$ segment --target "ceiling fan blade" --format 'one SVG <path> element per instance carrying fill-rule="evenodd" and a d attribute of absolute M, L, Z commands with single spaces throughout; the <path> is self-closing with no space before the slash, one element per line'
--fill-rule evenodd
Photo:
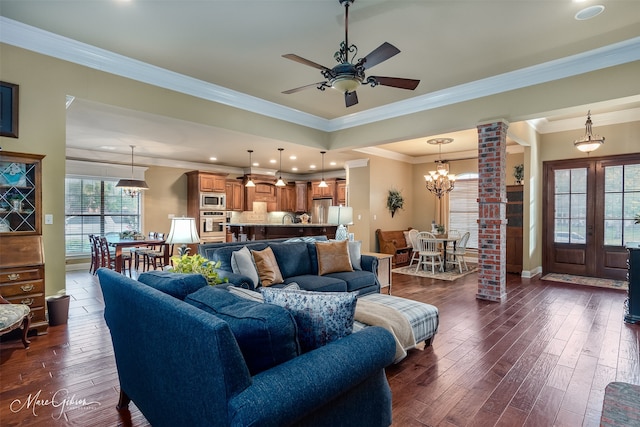
<path fill-rule="evenodd" d="M 316 68 L 325 71 L 331 71 L 330 69 L 322 65 L 318 64 L 314 62 L 301 57 L 295 54 L 285 54 L 281 56 L 283 57 L 292 60 L 296 62 Z"/>
<path fill-rule="evenodd" d="M 359 61 L 363 66 L 364 70 L 370 68 L 400 53 L 399 49 L 387 42 L 385 42 L 370 53 L 364 58 Z"/>
<path fill-rule="evenodd" d="M 345 92 L 345 101 L 346 107 L 349 107 L 357 104 L 358 100 L 357 95 L 355 91 L 351 92 Z"/>
<path fill-rule="evenodd" d="M 304 90 L 312 87 L 316 87 L 317 88 L 326 83 L 325 81 L 321 81 L 321 82 L 314 83 L 306 85 L 292 89 L 285 91 L 281 92 L 284 94 L 290 94 Z"/>
<path fill-rule="evenodd" d="M 409 90 L 413 90 L 417 87 L 420 82 L 420 80 L 409 79 L 403 78 L 390 77 L 374 76 L 369 76 L 372 78 L 380 85 L 388 86 L 392 87 L 405 89 Z"/>

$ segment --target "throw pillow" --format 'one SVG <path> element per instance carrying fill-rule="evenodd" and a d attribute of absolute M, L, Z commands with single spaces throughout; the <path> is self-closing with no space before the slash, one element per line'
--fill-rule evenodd
<path fill-rule="evenodd" d="M 254 287 L 258 286 L 260 281 L 256 267 L 250 250 L 245 245 L 243 248 L 232 253 L 231 258 L 231 265 L 233 273 L 243 275 L 249 277 L 253 281 Z"/>
<path fill-rule="evenodd" d="M 297 326 L 291 313 L 285 309 L 271 304 L 265 304 L 240 298 L 222 288 L 208 286 L 189 295 L 185 298 L 186 302 L 209 313 L 227 322 L 239 346 L 251 375 L 256 374 L 300 355 L 300 349 L 297 338 Z"/>
<path fill-rule="evenodd" d="M 271 248 L 268 247 L 261 251 L 251 251 L 258 273 L 262 286 L 268 286 L 279 283 L 283 283 L 283 278 L 279 268 L 274 254 Z"/>
<path fill-rule="evenodd" d="M 413 247 L 412 242 L 409 236 L 409 231 L 403 231 L 404 236 L 407 247 L 411 248 Z"/>
<path fill-rule="evenodd" d="M 248 300 L 263 303 L 263 297 L 260 292 L 238 287 L 234 286 L 229 286 L 227 289 L 229 292 L 235 295 Z M 300 288 L 298 284 L 294 282 L 286 285 L 279 289 L 299 290 Z"/>
<path fill-rule="evenodd" d="M 348 247 L 351 264 L 354 270 L 362 270 L 361 261 L 361 241 L 349 241 Z"/>
<path fill-rule="evenodd" d="M 278 305 L 289 310 L 295 319 L 298 329 L 298 338 L 303 353 L 325 345 L 329 343 L 352 333 L 355 309 L 357 301 L 356 293 L 342 292 L 321 292 L 299 291 L 268 288 L 263 288 L 262 292 L 265 303 Z"/>
<path fill-rule="evenodd" d="M 348 249 L 348 243 L 347 239 L 342 241 L 318 242 L 315 243 L 317 252 L 318 264 L 318 274 L 323 275 L 335 272 L 342 272 L 353 271 Z"/>

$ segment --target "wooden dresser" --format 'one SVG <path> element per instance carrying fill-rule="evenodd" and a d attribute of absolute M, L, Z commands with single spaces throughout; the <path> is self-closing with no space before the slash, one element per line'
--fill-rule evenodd
<path fill-rule="evenodd" d="M 44 156 L 33 154 L 17 153 L 2 151 L 0 155 L 0 294 L 11 303 L 21 303 L 31 307 L 31 329 L 36 329 L 39 334 L 45 334 L 49 328 L 45 311 L 45 269 L 43 244 L 41 228 L 42 220 L 41 195 L 41 161 Z"/>
<path fill-rule="evenodd" d="M 2 245 L 0 245 L 0 258 L 2 262 L 0 266 L 0 294 L 11 303 L 22 303 L 31 307 L 31 329 L 37 329 L 38 334 L 43 334 L 47 332 L 48 324 L 45 313 L 45 292 L 44 265 L 42 245 L 42 239 L 40 235 L 34 236 L 16 236 L 9 239 L 2 239 Z"/>

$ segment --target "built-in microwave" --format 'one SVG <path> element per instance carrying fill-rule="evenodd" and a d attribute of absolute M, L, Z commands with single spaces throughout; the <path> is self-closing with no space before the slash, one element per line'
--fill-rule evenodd
<path fill-rule="evenodd" d="M 205 209 L 226 210 L 226 195 L 223 193 L 200 193 L 200 209 Z"/>

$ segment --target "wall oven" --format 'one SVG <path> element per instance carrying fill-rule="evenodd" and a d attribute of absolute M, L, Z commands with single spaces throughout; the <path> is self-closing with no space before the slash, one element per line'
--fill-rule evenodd
<path fill-rule="evenodd" d="M 223 193 L 200 193 L 200 209 L 219 210 L 226 210 L 226 195 Z"/>
<path fill-rule="evenodd" d="M 217 243 L 226 241 L 227 212 L 218 210 L 201 210 L 200 213 L 199 228 L 200 238 L 202 243 Z"/>

